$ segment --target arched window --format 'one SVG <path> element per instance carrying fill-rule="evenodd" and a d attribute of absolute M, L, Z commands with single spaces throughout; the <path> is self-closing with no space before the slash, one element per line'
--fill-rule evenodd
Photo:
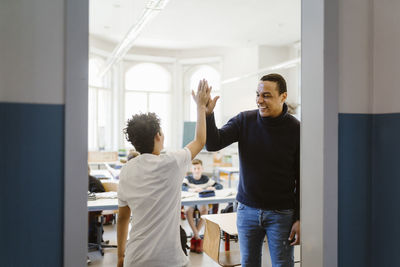
<path fill-rule="evenodd" d="M 161 126 L 165 136 L 165 143 L 164 145 L 166 148 L 170 146 L 172 137 L 170 127 L 171 123 L 170 119 L 171 75 L 167 70 L 157 64 L 149 63 L 141 63 L 130 68 L 125 75 L 125 122 L 133 115 L 139 113 L 154 112 L 161 118 Z M 130 146 L 127 141 L 125 146 Z"/>
<path fill-rule="evenodd" d="M 215 95 L 220 95 L 220 81 L 221 83 L 220 75 L 218 71 L 212 67 L 206 65 L 202 65 L 204 66 L 197 67 L 195 71 L 191 73 L 190 80 L 190 90 L 187 95 L 187 98 L 189 98 L 190 104 L 189 103 L 190 117 L 189 115 L 190 121 L 197 121 L 197 115 L 196 104 L 191 96 L 191 90 L 197 91 L 198 84 L 201 79 L 206 79 L 211 87 L 212 85 L 212 97 L 217 96 Z M 220 104 L 221 98 L 218 102 L 216 107 L 214 111 L 216 122 L 220 122 L 221 112 L 220 113 L 221 107 L 221 102 Z"/>
<path fill-rule="evenodd" d="M 89 58 L 89 85 L 88 108 L 88 144 L 89 150 L 112 150 L 112 119 L 111 104 L 112 96 L 110 84 L 110 74 L 107 74 L 102 77 L 98 75 L 100 69 L 105 62 L 100 58 Z"/>

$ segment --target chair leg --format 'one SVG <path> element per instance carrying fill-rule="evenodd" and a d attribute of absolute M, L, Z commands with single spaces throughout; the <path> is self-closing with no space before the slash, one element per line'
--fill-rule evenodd
<path fill-rule="evenodd" d="M 230 249 L 230 235 L 228 233 L 224 232 L 225 240 L 225 251 L 229 251 Z"/>
<path fill-rule="evenodd" d="M 89 243 L 88 245 L 90 250 L 94 248 L 100 252 L 103 257 L 104 255 L 104 248 L 117 248 L 117 245 L 108 245 L 109 241 L 105 241 L 105 242 L 102 241 L 103 231 L 103 224 L 104 220 L 103 216 L 100 216 L 100 221 L 98 225 L 96 225 L 96 230 L 97 234 L 96 243 Z"/>

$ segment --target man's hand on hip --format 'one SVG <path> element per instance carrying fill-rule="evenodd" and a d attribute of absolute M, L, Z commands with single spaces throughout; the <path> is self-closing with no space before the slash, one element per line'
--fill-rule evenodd
<path fill-rule="evenodd" d="M 300 243 L 300 220 L 297 220 L 292 226 L 289 238 L 289 241 L 293 241 L 289 244 L 292 246 L 295 245 L 299 245 Z"/>

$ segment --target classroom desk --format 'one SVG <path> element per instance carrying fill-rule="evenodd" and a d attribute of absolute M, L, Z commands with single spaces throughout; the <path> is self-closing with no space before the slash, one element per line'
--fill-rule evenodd
<path fill-rule="evenodd" d="M 232 202 L 236 202 L 236 196 L 237 192 L 235 190 L 229 189 L 223 189 L 221 190 L 215 190 L 215 192 L 216 196 L 212 197 L 208 197 L 202 198 L 198 197 L 198 194 L 195 193 L 195 195 L 190 197 L 182 198 L 181 201 L 181 205 L 186 206 L 202 205 L 209 204 L 227 203 Z"/>
<path fill-rule="evenodd" d="M 180 205 L 187 206 L 222 203 L 235 202 L 236 200 L 236 191 L 229 189 L 223 189 L 221 190 L 216 190 L 216 196 L 212 197 L 200 198 L 196 195 L 188 197 L 182 198 Z M 116 210 L 118 209 L 118 199 L 116 198 L 109 199 L 105 198 L 94 200 L 88 200 L 87 204 L 88 206 L 88 211 Z"/>
<path fill-rule="evenodd" d="M 228 174 L 228 183 L 229 189 L 231 186 L 231 178 L 232 174 L 240 172 L 238 167 L 219 167 L 217 168 L 218 172 L 218 182 L 220 182 L 220 175 L 221 173 L 225 173 Z"/>

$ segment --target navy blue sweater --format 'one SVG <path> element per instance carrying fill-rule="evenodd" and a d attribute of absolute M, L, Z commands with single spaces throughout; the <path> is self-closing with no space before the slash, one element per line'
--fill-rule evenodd
<path fill-rule="evenodd" d="M 207 116 L 207 138 L 206 147 L 208 151 L 217 151 L 235 142 L 238 142 L 240 166 L 240 176 L 237 200 L 242 203 L 249 206 L 266 210 L 283 209 L 295 209 L 295 220 L 299 219 L 299 179 L 300 175 L 299 171 L 300 135 L 300 122 L 294 117 L 287 113 L 287 107 L 284 103 L 283 111 L 281 115 L 275 118 L 265 117 L 261 117 L 258 110 L 254 110 L 242 112 L 228 121 L 220 130 L 215 125 L 214 115 Z"/>

